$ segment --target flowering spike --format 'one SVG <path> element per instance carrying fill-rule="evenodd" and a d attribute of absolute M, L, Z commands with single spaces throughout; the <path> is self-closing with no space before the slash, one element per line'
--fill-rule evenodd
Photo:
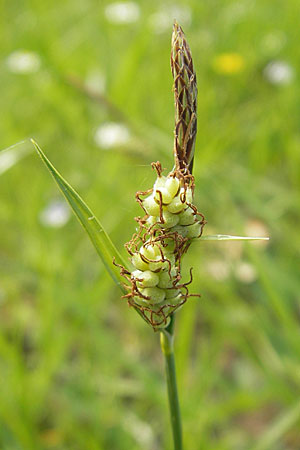
<path fill-rule="evenodd" d="M 175 104 L 175 168 L 165 177 L 160 162 L 152 163 L 152 168 L 157 172 L 157 178 L 152 188 L 145 191 L 136 193 L 136 199 L 145 213 L 144 217 L 137 217 L 138 229 L 129 242 L 124 245 L 130 256 L 131 265 L 135 268 L 129 273 L 121 267 L 121 273 L 129 283 L 125 286 L 128 292 L 123 298 L 127 299 L 129 305 L 134 307 L 153 328 L 157 330 L 168 327 L 172 316 L 186 301 L 189 297 L 198 295 L 189 293 L 188 286 L 192 280 L 192 274 L 190 270 L 190 280 L 186 282 L 181 281 L 181 260 L 193 240 L 201 236 L 205 221 L 204 216 L 199 212 L 193 203 L 194 191 L 194 178 L 191 173 L 192 168 L 196 130 L 196 79 L 193 68 L 190 50 L 179 25 L 175 23 L 173 33 L 171 63 L 174 80 Z"/>
<path fill-rule="evenodd" d="M 174 81 L 175 117 L 174 142 L 175 169 L 188 169 L 190 173 L 192 172 L 194 156 L 195 143 L 197 128 L 197 86 L 196 75 L 194 71 L 191 52 L 182 29 L 175 20 L 173 28 L 171 56 L 171 68 Z"/>

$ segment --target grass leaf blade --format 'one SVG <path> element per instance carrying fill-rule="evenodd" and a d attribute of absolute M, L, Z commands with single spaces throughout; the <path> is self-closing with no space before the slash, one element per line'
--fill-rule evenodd
<path fill-rule="evenodd" d="M 250 241 L 251 240 L 269 240 L 269 237 L 259 237 L 239 236 L 223 235 L 217 234 L 219 235 L 211 235 L 201 236 L 200 240 L 213 241 L 229 241 L 246 240 Z"/>
<path fill-rule="evenodd" d="M 23 158 L 33 151 L 32 147 L 28 148 L 28 144 L 28 140 L 24 140 L 13 145 L 5 149 L 0 152 L 0 176 L 4 173 L 19 162 Z M 27 144 L 27 146 L 25 145 L 23 144 Z M 22 145 L 22 147 L 19 146 Z"/>
<path fill-rule="evenodd" d="M 98 220 L 90 209 L 77 193 L 55 168 L 35 141 L 32 138 L 31 141 L 42 160 L 51 174 L 83 227 L 89 236 L 98 254 L 104 263 L 105 267 L 116 284 L 125 292 L 123 285 L 123 279 L 121 278 L 119 268 L 113 264 L 113 257 L 116 263 L 126 266 L 122 259 L 122 258 L 109 237 Z"/>
<path fill-rule="evenodd" d="M 267 450 L 274 447 L 279 441 L 288 431 L 291 428 L 299 421 L 300 415 L 300 403 L 299 401 L 289 409 L 282 413 L 273 423 L 262 436 L 255 446 L 254 446 L 253 450 Z"/>

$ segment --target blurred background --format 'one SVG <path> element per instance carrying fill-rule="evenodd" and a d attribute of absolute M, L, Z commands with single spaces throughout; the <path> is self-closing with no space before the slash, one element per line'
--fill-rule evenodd
<path fill-rule="evenodd" d="M 136 191 L 151 188 L 155 177 L 149 163 L 160 160 L 165 168 L 172 169 L 173 126 L 174 122 L 172 83 L 169 59 L 173 18 L 182 25 L 191 48 L 198 79 L 198 134 L 195 160 L 196 204 L 208 221 L 204 234 L 270 235 L 269 243 L 245 243 L 195 242 L 186 258 L 186 269 L 194 266 L 193 292 L 202 294 L 201 300 L 191 299 L 177 315 L 176 354 L 186 450 L 295 450 L 300 448 L 300 410 L 299 267 L 300 105 L 299 0 L 284 2 L 278 0 L 140 1 L 119 2 L 84 0 L 9 1 L 1 3 L 0 26 L 0 80 L 1 92 L 0 149 L 0 318 L 0 447 L 6 450 L 33 449 L 150 450 L 171 449 L 171 435 L 159 338 L 127 305 L 108 276 L 96 252 L 27 139 L 33 136 L 57 168 L 86 200 L 126 258 L 123 245 L 135 231 L 134 217 L 141 213 L 134 197 Z M 25 139 L 24 143 L 8 151 L 4 149 Z"/>

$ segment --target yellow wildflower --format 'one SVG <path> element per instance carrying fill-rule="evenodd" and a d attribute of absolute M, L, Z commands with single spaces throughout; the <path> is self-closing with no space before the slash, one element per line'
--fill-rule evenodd
<path fill-rule="evenodd" d="M 223 53 L 218 55 L 214 58 L 213 65 L 215 71 L 219 73 L 228 75 L 240 73 L 244 69 L 245 65 L 245 61 L 244 59 L 240 54 L 232 52 L 233 53 Z"/>

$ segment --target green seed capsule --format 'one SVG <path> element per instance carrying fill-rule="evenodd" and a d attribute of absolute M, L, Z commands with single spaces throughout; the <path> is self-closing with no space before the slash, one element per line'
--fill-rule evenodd
<path fill-rule="evenodd" d="M 179 221 L 179 219 L 178 215 L 173 214 L 166 210 L 163 211 L 163 216 L 164 222 L 162 225 L 160 222 L 160 226 L 164 228 L 171 228 L 176 225 Z"/>
<path fill-rule="evenodd" d="M 161 329 L 167 328 L 170 323 L 170 319 L 171 321 L 170 317 L 167 317 L 166 319 L 166 323 L 164 320 L 160 325 L 155 326 L 158 328 Z"/>
<path fill-rule="evenodd" d="M 187 188 L 186 195 L 186 202 L 188 203 L 192 203 L 193 201 L 193 193 L 191 188 Z"/>
<path fill-rule="evenodd" d="M 157 189 L 164 188 L 167 180 L 167 177 L 163 176 L 161 176 L 157 178 L 154 184 L 153 190 L 155 191 Z"/>
<path fill-rule="evenodd" d="M 152 195 L 143 200 L 143 206 L 148 214 L 151 216 L 159 216 L 160 211 L 160 207 L 158 203 L 155 200 L 154 196 Z"/>
<path fill-rule="evenodd" d="M 178 213 L 182 211 L 186 206 L 184 202 L 183 204 L 182 202 L 179 195 L 175 197 L 174 197 L 172 201 L 167 205 L 167 211 L 169 211 L 171 213 Z"/>
<path fill-rule="evenodd" d="M 165 316 L 169 314 L 171 311 L 172 313 L 172 307 L 166 306 L 163 310 L 163 311 L 165 315 Z"/>
<path fill-rule="evenodd" d="M 181 293 L 176 296 L 171 298 L 172 299 L 168 299 L 170 305 L 175 306 L 182 302 L 183 300 L 182 294 Z M 178 309 L 177 310 L 178 312 Z"/>
<path fill-rule="evenodd" d="M 157 188 L 155 191 L 155 198 L 159 203 L 160 201 L 160 194 L 157 192 L 160 191 L 162 198 L 162 203 L 164 204 L 168 204 L 172 201 L 173 197 L 171 193 L 164 187 L 160 187 L 162 188 Z"/>
<path fill-rule="evenodd" d="M 180 294 L 181 296 L 181 292 L 180 289 L 173 288 L 171 289 L 166 289 L 165 292 L 165 298 L 169 300 L 170 304 L 172 303 L 172 299 L 176 297 Z"/>
<path fill-rule="evenodd" d="M 159 216 L 158 218 L 154 216 L 149 216 L 147 220 L 146 221 L 148 225 L 148 226 L 152 226 L 153 225 L 159 221 Z"/>
<path fill-rule="evenodd" d="M 143 271 L 140 270 L 136 270 L 131 273 L 131 278 L 134 279 L 138 279 L 142 276 L 143 272 Z"/>
<path fill-rule="evenodd" d="M 150 262 L 149 265 L 149 270 L 156 272 L 157 271 L 162 271 L 160 270 L 166 271 L 170 269 L 170 267 L 174 266 L 175 262 L 175 255 L 171 253 L 169 254 L 164 254 L 164 261 L 161 259 L 156 262 Z"/>
<path fill-rule="evenodd" d="M 175 255 L 171 253 L 169 254 L 164 254 L 164 261 L 161 260 L 156 263 L 149 263 L 149 269 L 153 271 L 161 270 L 164 271 L 169 271 L 175 264 Z"/>
<path fill-rule="evenodd" d="M 188 226 L 186 227 L 187 231 L 186 237 L 187 237 L 190 239 L 199 237 L 201 230 L 201 226 L 199 222 L 197 222 L 190 226 Z"/>
<path fill-rule="evenodd" d="M 140 254 L 139 253 L 135 253 L 132 257 L 131 261 L 135 268 L 141 271 L 144 271 L 149 269 L 148 263 L 144 262 L 141 258 Z"/>
<path fill-rule="evenodd" d="M 181 236 L 186 237 L 187 237 L 187 229 L 190 227 L 180 225 L 176 225 L 176 226 L 170 229 L 170 232 L 176 232 L 180 234 Z"/>
<path fill-rule="evenodd" d="M 134 302 L 138 305 L 149 308 L 149 305 L 150 301 L 145 299 L 143 299 L 139 297 L 134 297 Z"/>
<path fill-rule="evenodd" d="M 192 191 L 190 187 L 189 186 L 186 190 L 183 188 L 180 189 L 180 191 L 179 195 L 183 197 L 185 196 L 185 203 L 192 203 L 193 201 L 193 195 Z"/>
<path fill-rule="evenodd" d="M 154 272 L 160 271 L 161 269 L 165 268 L 166 264 L 164 261 L 163 262 L 161 257 L 156 261 L 158 262 L 150 262 L 149 265 L 149 269 Z"/>
<path fill-rule="evenodd" d="M 137 281 L 137 285 L 139 288 L 152 287 L 156 286 L 158 284 L 159 280 L 159 276 L 149 270 L 147 270 L 143 272 L 141 271 L 135 271 L 131 274 L 134 279 L 137 279 L 142 281 Z"/>
<path fill-rule="evenodd" d="M 175 240 L 170 238 L 164 240 L 164 244 L 166 244 L 166 247 L 163 247 L 163 253 L 166 255 L 170 254 L 168 253 L 173 253 L 175 249 Z"/>
<path fill-rule="evenodd" d="M 167 312 L 165 307 L 164 312 L 163 314 L 162 312 L 155 314 L 157 313 L 152 313 L 152 317 L 151 318 L 153 322 L 158 323 L 162 322 L 161 325 L 163 326 L 165 325 L 165 321 L 167 321 L 166 314 L 167 316 Z"/>
<path fill-rule="evenodd" d="M 165 184 L 165 187 L 171 195 L 173 197 L 175 196 L 178 190 L 179 186 L 179 182 L 178 178 L 168 177 Z"/>
<path fill-rule="evenodd" d="M 188 208 L 180 213 L 179 218 L 179 224 L 182 225 L 190 225 L 194 223 L 195 221 L 195 214 L 194 216 L 193 211 L 189 206 Z"/>
<path fill-rule="evenodd" d="M 161 270 L 161 268 L 165 267 L 165 263 L 163 260 L 162 253 L 161 255 L 160 246 L 156 243 L 152 243 L 150 244 L 149 245 L 147 241 L 140 249 L 140 253 L 147 259 L 149 260 L 148 267 L 149 271 L 155 272 L 159 270 Z"/>
<path fill-rule="evenodd" d="M 158 287 L 163 288 L 170 288 L 173 286 L 173 282 L 176 271 L 174 268 L 172 268 L 171 273 L 171 278 L 168 271 L 160 272 L 159 277 Z"/>
<path fill-rule="evenodd" d="M 175 255 L 171 253 L 166 255 L 165 254 L 165 258 L 169 261 L 166 261 L 167 264 L 165 266 L 165 270 L 169 270 L 170 266 L 171 263 L 171 269 L 175 264 Z"/>
<path fill-rule="evenodd" d="M 171 309 L 167 306 L 165 305 L 168 305 L 168 301 L 165 300 L 158 304 L 152 304 L 151 306 L 151 310 L 154 312 L 161 314 L 162 308 L 163 307 L 164 314 L 167 315 L 170 310 Z"/>
<path fill-rule="evenodd" d="M 149 244 L 145 243 L 140 249 L 140 253 L 147 259 L 154 260 L 161 258 L 159 247 L 157 244 Z"/>
<path fill-rule="evenodd" d="M 161 303 L 158 306 L 158 308 L 160 308 L 164 307 L 163 311 L 164 311 L 166 315 L 168 312 L 172 311 L 172 307 L 177 305 L 179 301 L 179 297 L 181 302 L 182 300 L 182 295 L 181 293 L 176 296 L 172 298 L 167 299 L 167 298 Z M 176 303 L 173 303 L 174 302 Z"/>
<path fill-rule="evenodd" d="M 145 296 L 150 297 L 149 303 L 155 303 L 153 304 L 161 303 L 165 298 L 166 294 L 164 290 L 156 287 L 150 287 L 146 288 L 140 289 L 141 294 Z"/>

